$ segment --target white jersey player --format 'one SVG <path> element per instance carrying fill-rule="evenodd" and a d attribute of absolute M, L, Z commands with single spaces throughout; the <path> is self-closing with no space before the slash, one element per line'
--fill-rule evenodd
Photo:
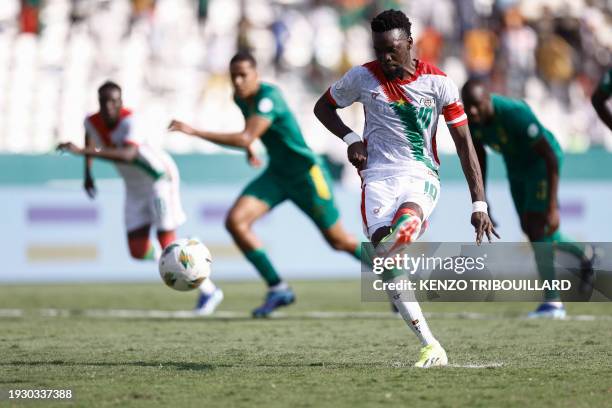
<path fill-rule="evenodd" d="M 132 112 L 123 107 L 120 87 L 112 82 L 106 82 L 98 89 L 100 111 L 85 118 L 85 148 L 80 148 L 71 143 L 62 143 L 57 148 L 85 157 L 84 187 L 89 197 L 93 198 L 96 192 L 91 171 L 91 158 L 99 158 L 112 161 L 124 181 L 126 192 L 124 210 L 124 218 L 130 254 L 133 258 L 141 260 L 156 260 L 159 255 L 150 239 L 151 228 L 155 228 L 158 240 L 162 250 L 176 239 L 176 229 L 185 222 L 186 218 L 181 202 L 179 189 L 180 185 L 179 172 L 172 158 L 164 151 L 147 144 L 145 140 L 134 131 Z M 202 285 L 196 311 L 202 314 L 210 314 L 221 301 L 224 294 L 207 279 Z"/>
<path fill-rule="evenodd" d="M 438 174 L 439 162 L 436 147 L 436 132 L 439 115 L 444 114 L 447 124 L 454 128 L 466 125 L 467 119 L 460 101 L 457 87 L 443 72 L 431 65 L 418 60 L 414 61 L 414 74 L 406 80 L 387 81 L 379 60 L 353 68 L 331 87 L 326 94 L 328 101 L 337 108 L 343 108 L 359 101 L 364 106 L 366 123 L 363 138 L 367 151 L 367 163 L 360 173 L 363 181 L 363 196 L 364 202 L 362 215 L 366 234 L 370 236 L 381 227 L 391 224 L 398 203 L 413 202 L 420 206 L 425 220 L 429 217 L 438 199 L 440 190 Z"/>
<path fill-rule="evenodd" d="M 485 233 L 489 239 L 495 232 L 487 213 L 481 174 L 456 85 L 438 69 L 433 66 L 412 58 L 411 22 L 401 11 L 387 10 L 374 18 L 371 24 L 376 60 L 350 70 L 321 97 L 315 107 L 315 115 L 329 130 L 348 144 L 348 159 L 359 171 L 362 178 L 362 215 L 365 232 L 375 246 L 382 242 L 389 242 L 394 247 L 411 243 L 418 238 L 424 224 L 433 211 L 440 194 L 438 171 L 440 165 L 436 149 L 436 132 L 438 116 L 443 114 L 453 137 L 469 187 L 473 204 L 472 223 L 476 230 L 476 240 L 479 245 Z M 415 366 L 424 367 L 447 364 L 446 353 L 432 334 L 417 302 L 396 291 L 386 290 L 391 300 L 406 322 L 422 343 L 421 355 Z M 346 126 L 337 115 L 336 110 L 350 105 L 358 101 L 364 106 L 366 123 L 363 138 Z M 395 280 L 402 276 L 399 270 L 385 272 L 384 279 Z"/>

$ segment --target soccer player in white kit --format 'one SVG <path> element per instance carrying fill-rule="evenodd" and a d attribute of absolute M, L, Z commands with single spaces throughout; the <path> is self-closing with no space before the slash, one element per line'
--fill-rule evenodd
<path fill-rule="evenodd" d="M 147 144 L 145 140 L 133 130 L 133 116 L 131 111 L 123 107 L 121 89 L 115 82 L 105 82 L 98 90 L 100 111 L 85 118 L 85 148 L 80 148 L 72 143 L 60 143 L 57 149 L 85 156 L 84 187 L 88 196 L 93 199 L 96 193 L 93 177 L 91 171 L 92 157 L 112 161 L 124 182 L 126 194 L 125 198 L 124 217 L 127 234 L 129 250 L 132 257 L 139 260 L 158 260 L 159 253 L 149 238 L 152 226 L 156 229 L 157 238 L 162 250 L 176 239 L 175 230 L 186 221 L 186 217 L 181 204 L 179 188 L 179 172 L 172 158 L 164 151 Z M 223 298 L 223 293 L 208 279 L 201 285 L 196 312 L 200 314 L 211 314 Z"/>
<path fill-rule="evenodd" d="M 387 241 L 392 247 L 408 244 L 418 238 L 439 197 L 440 187 L 438 174 L 439 162 L 436 149 L 436 132 L 438 116 L 443 114 L 456 146 L 469 187 L 473 206 L 471 221 L 476 231 L 476 242 L 480 244 L 485 233 L 491 241 L 491 234 L 497 235 L 488 216 L 481 173 L 457 87 L 443 72 L 431 65 L 412 58 L 411 22 L 401 11 L 387 10 L 375 17 L 371 23 L 376 60 L 351 69 L 318 100 L 313 112 L 327 129 L 348 143 L 348 160 L 359 170 L 362 181 L 362 214 L 364 229 L 374 246 Z M 430 331 L 418 303 L 412 298 L 407 300 L 399 291 L 387 290 L 389 297 L 405 321 L 422 343 L 421 355 L 415 366 L 424 368 L 447 364 L 446 352 Z M 365 125 L 363 139 L 344 124 L 337 114 L 336 109 L 345 107 L 359 101 L 365 109 Z M 399 279 L 399 271 L 391 271 L 394 279 Z"/>

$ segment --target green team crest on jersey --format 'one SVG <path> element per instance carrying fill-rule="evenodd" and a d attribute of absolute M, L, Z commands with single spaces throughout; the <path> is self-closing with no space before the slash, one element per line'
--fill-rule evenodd
<path fill-rule="evenodd" d="M 418 108 L 402 99 L 395 102 L 391 102 L 390 105 L 393 110 L 398 116 L 404 126 L 404 130 L 407 138 L 411 145 L 414 156 L 416 159 L 426 164 L 431 169 L 435 171 L 435 168 L 429 159 L 424 156 L 424 137 L 425 131 L 431 123 L 433 115 L 433 107 L 426 107 L 422 106 Z"/>

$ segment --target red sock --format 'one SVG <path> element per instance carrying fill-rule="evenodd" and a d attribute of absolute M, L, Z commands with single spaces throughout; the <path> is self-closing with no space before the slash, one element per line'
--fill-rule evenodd
<path fill-rule="evenodd" d="M 131 256 L 136 259 L 147 259 L 151 257 L 152 250 L 152 246 L 148 236 L 140 235 L 138 236 L 132 236 L 128 237 L 128 244 Z"/>
<path fill-rule="evenodd" d="M 414 216 L 418 217 L 418 213 L 413 209 L 409 208 L 400 208 L 395 214 L 393 219 L 392 221 L 392 225 L 394 225 L 403 215 L 407 215 Z"/>
<path fill-rule="evenodd" d="M 158 231 L 157 233 L 157 237 L 162 249 L 166 248 L 169 245 L 174 241 L 176 240 L 176 235 L 175 231 Z"/>

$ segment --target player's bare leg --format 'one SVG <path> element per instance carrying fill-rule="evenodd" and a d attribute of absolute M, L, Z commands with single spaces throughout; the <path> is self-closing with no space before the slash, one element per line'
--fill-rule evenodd
<path fill-rule="evenodd" d="M 412 291 L 400 291 L 387 289 L 387 293 L 391 301 L 409 327 L 418 338 L 422 345 L 420 357 L 415 366 L 423 368 L 434 366 L 442 366 L 448 363 L 446 353 L 431 332 L 420 307 Z M 409 244 L 418 238 L 421 227 L 423 212 L 419 205 L 415 203 L 409 202 L 401 205 L 397 211 L 393 221 L 393 225 L 379 228 L 372 236 L 372 242 L 375 247 L 386 242 L 397 250 L 401 246 Z M 387 270 L 383 275 L 383 279 L 387 282 L 399 281 L 406 277 L 402 271 L 394 270 Z"/>
<path fill-rule="evenodd" d="M 256 235 L 252 228 L 253 223 L 263 216 L 270 210 L 270 206 L 265 202 L 253 196 L 244 195 L 239 197 L 229 212 L 226 221 L 226 227 L 232 236 L 236 244 L 265 281 L 268 287 L 268 293 L 263 304 L 252 312 L 254 317 L 266 317 L 275 309 L 281 306 L 289 305 L 295 301 L 295 295 L 285 282 L 283 282 L 269 259 L 261 241 Z"/>
<path fill-rule="evenodd" d="M 322 230 L 322 234 L 328 243 L 333 249 L 346 252 L 361 261 L 361 246 L 359 241 L 352 235 L 347 232 L 340 221 L 338 221 L 328 229 Z"/>

